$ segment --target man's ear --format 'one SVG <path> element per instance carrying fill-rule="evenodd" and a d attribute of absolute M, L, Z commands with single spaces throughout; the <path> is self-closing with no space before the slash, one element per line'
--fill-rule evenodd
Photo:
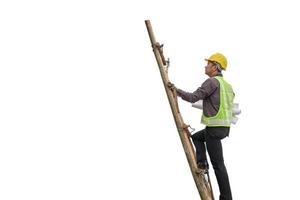
<path fill-rule="evenodd" d="M 214 67 L 214 71 L 218 71 L 217 65 L 214 64 L 213 67 Z"/>

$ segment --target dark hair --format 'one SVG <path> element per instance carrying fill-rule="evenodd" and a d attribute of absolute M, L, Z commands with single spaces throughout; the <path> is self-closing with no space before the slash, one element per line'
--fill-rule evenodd
<path fill-rule="evenodd" d="M 214 61 L 212 62 L 217 68 L 218 72 L 221 72 L 222 70 L 221 66 L 218 62 Z"/>

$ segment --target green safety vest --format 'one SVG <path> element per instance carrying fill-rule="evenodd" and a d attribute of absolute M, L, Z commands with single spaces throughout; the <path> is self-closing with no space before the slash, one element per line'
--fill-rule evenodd
<path fill-rule="evenodd" d="M 218 111 L 216 115 L 211 117 L 206 117 L 203 112 L 202 116 L 201 123 L 204 124 L 209 127 L 216 127 L 221 126 L 230 127 L 231 121 L 233 116 L 233 112 L 232 112 L 234 96 L 233 90 L 230 84 L 229 84 L 220 76 L 215 76 L 214 78 L 218 80 L 220 84 L 220 106 Z"/>

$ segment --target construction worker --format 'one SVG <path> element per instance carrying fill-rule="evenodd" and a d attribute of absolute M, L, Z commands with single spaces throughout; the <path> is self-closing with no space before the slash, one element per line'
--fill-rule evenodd
<path fill-rule="evenodd" d="M 177 95 L 181 97 L 184 100 L 193 103 L 203 99 L 203 112 L 201 122 L 206 128 L 192 135 L 192 140 L 196 149 L 196 156 L 198 169 L 198 173 L 205 171 L 209 168 L 206 155 L 206 149 L 207 149 L 217 180 L 220 192 L 220 200 L 231 200 L 232 198 L 231 190 L 227 171 L 224 162 L 222 146 L 221 140 L 227 136 L 229 136 L 230 126 L 233 114 L 232 115 L 232 110 L 234 95 L 231 85 L 224 80 L 222 73 L 227 67 L 227 60 L 225 56 L 220 53 L 216 53 L 206 59 L 207 63 L 205 67 L 205 74 L 209 76 L 209 77 L 197 90 L 192 93 L 186 92 L 175 87 L 171 82 L 167 85 L 172 89 L 176 89 Z"/>

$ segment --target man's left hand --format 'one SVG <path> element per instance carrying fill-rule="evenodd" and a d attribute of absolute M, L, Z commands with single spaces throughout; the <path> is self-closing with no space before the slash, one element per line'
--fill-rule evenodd
<path fill-rule="evenodd" d="M 170 82 L 168 82 L 167 85 L 168 88 L 172 90 L 176 90 L 176 88 L 174 84 Z"/>

